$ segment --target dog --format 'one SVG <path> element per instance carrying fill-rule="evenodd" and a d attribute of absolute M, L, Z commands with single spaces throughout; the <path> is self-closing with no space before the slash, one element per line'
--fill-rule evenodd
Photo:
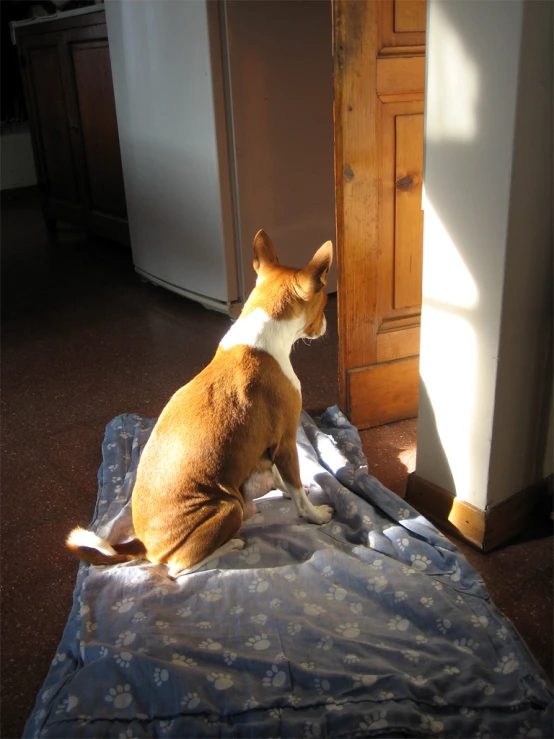
<path fill-rule="evenodd" d="M 211 560 L 245 545 L 237 536 L 244 520 L 257 513 L 253 500 L 276 488 L 294 501 L 298 515 L 315 524 L 325 524 L 333 518 L 332 506 L 311 504 L 302 486 L 295 437 L 302 405 L 300 383 L 291 365 L 289 353 L 296 339 L 321 337 L 326 331 L 324 308 L 328 299 L 324 290 L 333 255 L 332 242 L 324 243 L 303 270 L 280 265 L 271 238 L 262 230 L 255 235 L 253 250 L 257 281 L 239 317 L 221 341 L 210 365 L 174 394 L 162 412 L 140 457 L 132 498 L 132 516 L 136 539 L 131 543 L 113 546 L 92 532 L 78 527 L 72 531 L 65 544 L 80 560 L 99 565 L 110 565 L 141 558 L 167 566 L 170 579 L 189 573 Z"/>

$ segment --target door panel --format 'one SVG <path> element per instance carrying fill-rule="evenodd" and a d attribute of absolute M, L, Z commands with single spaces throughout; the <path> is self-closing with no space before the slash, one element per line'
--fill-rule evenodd
<path fill-rule="evenodd" d="M 360 429 L 416 415 L 419 385 L 418 365 L 421 298 L 423 216 L 421 208 L 423 155 L 423 113 L 425 64 L 424 5 L 420 0 L 359 0 L 334 0 L 335 112 L 335 163 L 337 218 L 337 251 L 339 275 L 339 362 L 341 405 Z"/>

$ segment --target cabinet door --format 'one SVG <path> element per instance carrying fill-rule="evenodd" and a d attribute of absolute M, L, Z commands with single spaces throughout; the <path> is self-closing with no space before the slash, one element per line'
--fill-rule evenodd
<path fill-rule="evenodd" d="M 91 26 L 72 29 L 64 33 L 65 51 L 74 89 L 73 105 L 75 118 L 78 123 L 87 188 L 89 223 L 92 230 L 119 240 L 128 241 L 128 233 L 125 194 L 113 86 L 106 24 L 97 24 Z"/>
<path fill-rule="evenodd" d="M 334 0 L 335 112 L 335 161 L 339 287 L 339 358 L 341 402 L 354 424 L 363 428 L 417 415 L 418 406 L 423 217 L 421 207 L 423 155 L 423 121 L 425 50 L 425 0 Z"/>
<path fill-rule="evenodd" d="M 37 166 L 41 188 L 51 216 L 65 218 L 74 223 L 86 225 L 86 195 L 79 177 L 79 156 L 76 152 L 76 124 L 70 119 L 68 92 L 64 79 L 62 42 L 60 33 L 44 33 L 39 35 L 29 35 L 22 38 L 20 44 L 21 63 L 29 108 Z"/>

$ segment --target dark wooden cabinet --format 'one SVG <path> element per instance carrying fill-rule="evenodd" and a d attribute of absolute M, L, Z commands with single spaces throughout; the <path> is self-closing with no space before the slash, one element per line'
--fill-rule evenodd
<path fill-rule="evenodd" d="M 32 138 L 45 218 L 51 228 L 55 228 L 57 220 L 67 222 L 120 242 L 129 243 L 125 196 L 105 15 L 104 10 L 18 26 L 14 28 L 30 118 Z"/>

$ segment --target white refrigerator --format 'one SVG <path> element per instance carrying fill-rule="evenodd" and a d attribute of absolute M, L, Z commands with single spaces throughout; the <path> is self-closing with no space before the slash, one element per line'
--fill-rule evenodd
<path fill-rule="evenodd" d="M 332 25 L 330 0 L 106 0 L 105 7 L 133 257 L 136 270 L 147 279 L 217 310 L 236 316 L 255 282 L 252 266 L 252 240 L 261 227 L 273 238 L 281 263 L 302 267 L 324 241 L 335 238 Z M 336 272 L 334 268 L 327 289 L 336 291 Z"/>

